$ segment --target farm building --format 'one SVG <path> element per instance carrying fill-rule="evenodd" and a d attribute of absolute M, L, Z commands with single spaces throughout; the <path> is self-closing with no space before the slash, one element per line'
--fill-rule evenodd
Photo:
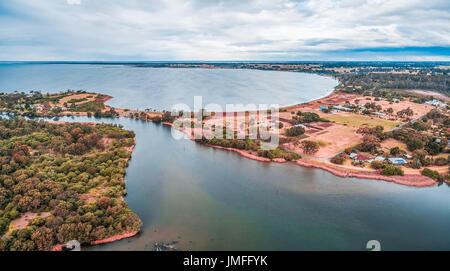
<path fill-rule="evenodd" d="M 408 154 L 404 154 L 403 157 L 406 159 L 411 159 L 414 157 Z"/>
<path fill-rule="evenodd" d="M 372 162 L 373 160 L 374 159 L 370 157 L 365 155 L 353 153 L 351 153 L 350 156 L 351 159 L 355 161 L 362 162 Z"/>
<path fill-rule="evenodd" d="M 303 124 L 298 124 L 293 126 L 294 127 L 301 127 L 305 129 L 308 128 Z"/>
<path fill-rule="evenodd" d="M 425 104 L 432 105 L 437 107 L 440 106 L 441 102 L 441 101 L 434 99 L 431 101 L 426 101 Z"/>
<path fill-rule="evenodd" d="M 378 112 L 371 112 L 374 114 L 382 116 L 386 116 L 387 114 L 386 113 Z"/>
<path fill-rule="evenodd" d="M 334 109 L 346 111 L 352 111 L 352 109 L 350 108 L 339 105 L 335 106 L 334 107 L 333 105 Z"/>
<path fill-rule="evenodd" d="M 402 165 L 407 164 L 407 161 L 405 159 L 398 157 L 394 157 L 396 158 L 388 158 L 389 162 L 394 165 Z"/>

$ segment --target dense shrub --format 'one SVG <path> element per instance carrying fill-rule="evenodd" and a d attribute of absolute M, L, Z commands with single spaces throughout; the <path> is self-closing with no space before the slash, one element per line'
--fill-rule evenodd
<path fill-rule="evenodd" d="M 372 161 L 370 165 L 372 167 L 370 168 L 376 169 L 380 169 L 384 168 L 385 164 L 381 161 L 373 160 L 375 161 Z"/>
<path fill-rule="evenodd" d="M 438 157 L 437 159 L 436 157 L 434 164 L 438 166 L 443 166 L 448 164 L 448 162 L 447 158 L 442 157 Z"/>
<path fill-rule="evenodd" d="M 440 180 L 441 178 L 439 174 L 439 172 L 432 170 L 428 168 L 424 168 L 421 173 L 423 175 L 431 178 L 436 180 Z"/>
<path fill-rule="evenodd" d="M 424 142 L 422 140 L 415 138 L 414 138 L 407 141 L 407 146 L 408 150 L 413 151 L 417 150 L 418 149 L 422 149 L 424 146 Z"/>
<path fill-rule="evenodd" d="M 305 140 L 300 143 L 301 145 L 301 147 L 306 154 L 312 154 L 316 153 L 319 149 L 319 144 L 316 142 L 308 140 Z"/>
<path fill-rule="evenodd" d="M 303 127 L 297 126 L 298 127 L 293 127 L 286 129 L 285 134 L 286 136 L 293 137 L 297 136 L 302 135 L 305 133 L 305 129 Z"/>
<path fill-rule="evenodd" d="M 172 123 L 175 119 L 175 117 L 174 115 L 173 117 L 171 112 L 164 112 L 162 118 L 161 117 L 162 122 L 168 122 Z"/>
<path fill-rule="evenodd" d="M 331 162 L 335 164 L 343 164 L 345 162 L 346 158 L 344 156 L 340 155 L 336 156 L 330 159 Z"/>
<path fill-rule="evenodd" d="M 280 148 L 278 148 L 274 150 L 258 150 L 258 156 L 263 157 L 265 157 L 271 159 L 279 158 L 283 158 L 288 161 L 295 160 L 297 160 L 301 158 L 301 156 L 295 153 L 286 151 Z"/>
<path fill-rule="evenodd" d="M 386 165 L 381 172 L 382 175 L 390 176 L 397 175 L 403 176 L 404 174 L 403 169 L 400 169 L 402 168 L 391 165 Z"/>

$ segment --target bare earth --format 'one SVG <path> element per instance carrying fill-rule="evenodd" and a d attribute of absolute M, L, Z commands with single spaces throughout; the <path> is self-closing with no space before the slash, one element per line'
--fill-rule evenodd
<path fill-rule="evenodd" d="M 448 97 L 440 93 L 432 91 L 418 90 L 412 89 L 414 90 L 408 90 L 409 92 L 419 94 L 421 95 L 432 96 L 438 99 L 441 99 L 446 101 L 450 101 L 450 97 Z"/>

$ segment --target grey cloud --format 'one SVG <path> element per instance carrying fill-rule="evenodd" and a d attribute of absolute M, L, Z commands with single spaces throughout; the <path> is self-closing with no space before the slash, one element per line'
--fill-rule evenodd
<path fill-rule="evenodd" d="M 334 1 L 330 0 L 312 1 L 266 0 L 251 1 L 233 0 L 229 1 L 211 0 L 184 1 L 180 0 L 163 1 L 155 0 L 147 1 L 131 0 L 127 1 L 111 0 L 82 0 L 80 5 L 68 5 L 66 0 L 35 1 L 31 0 L 18 0 L 13 3 L 4 1 L 0 5 L 0 37 L 1 43 L 0 60 L 75 59 L 95 60 L 100 58 L 121 59 L 128 57 L 135 60 L 252 60 L 260 60 L 277 58 L 296 58 L 304 56 L 336 56 L 336 50 L 351 50 L 361 48 L 424 46 L 450 46 L 450 3 L 446 1 L 415 1 L 411 0 L 385 1 Z"/>

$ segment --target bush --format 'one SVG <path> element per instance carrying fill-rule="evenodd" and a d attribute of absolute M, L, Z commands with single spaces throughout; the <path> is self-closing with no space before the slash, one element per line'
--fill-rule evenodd
<path fill-rule="evenodd" d="M 426 176 L 436 180 L 440 180 L 441 178 L 439 174 L 439 172 L 432 170 L 428 168 L 424 168 L 421 173 L 424 176 Z"/>
<path fill-rule="evenodd" d="M 303 127 L 297 126 L 298 127 L 293 127 L 288 129 L 285 131 L 285 135 L 288 136 L 293 137 L 301 135 L 305 133 L 305 129 Z"/>
<path fill-rule="evenodd" d="M 345 162 L 346 158 L 344 156 L 340 155 L 338 156 L 336 156 L 332 158 L 331 159 L 330 161 L 335 164 L 343 164 Z"/>
<path fill-rule="evenodd" d="M 438 166 L 442 166 L 447 165 L 448 161 L 447 158 L 441 157 L 439 157 L 435 159 L 435 163 L 434 164 Z"/>
<path fill-rule="evenodd" d="M 424 142 L 422 140 L 418 139 L 414 138 L 416 139 L 412 139 L 408 141 L 407 142 L 407 146 L 408 150 L 413 151 L 417 150 L 418 149 L 422 149 L 424 146 Z"/>
<path fill-rule="evenodd" d="M 151 121 L 156 123 L 160 123 L 162 121 L 162 117 L 160 116 L 155 116 L 151 118 Z"/>
<path fill-rule="evenodd" d="M 171 115 L 173 114 L 170 112 L 165 112 L 162 117 L 162 122 L 168 122 L 172 123 L 175 119 L 175 117 Z"/>
<path fill-rule="evenodd" d="M 421 168 L 422 164 L 419 159 L 415 159 L 411 161 L 408 164 L 408 165 L 410 168 L 419 169 Z"/>
<path fill-rule="evenodd" d="M 395 156 L 400 154 L 400 149 L 399 147 L 395 147 L 390 150 L 390 154 Z"/>
<path fill-rule="evenodd" d="M 316 142 L 308 140 L 305 140 L 301 142 L 301 147 L 306 154 L 312 154 L 316 153 L 319 149 L 319 144 Z"/>
<path fill-rule="evenodd" d="M 388 165 L 386 166 L 385 166 L 381 173 L 382 175 L 391 176 L 396 175 L 403 176 L 404 174 L 403 169 L 400 168 L 392 165 Z"/>
<path fill-rule="evenodd" d="M 319 115 L 315 113 L 307 112 L 305 112 L 301 115 L 303 116 L 302 119 L 303 122 L 308 123 L 319 121 L 321 119 Z"/>
<path fill-rule="evenodd" d="M 375 161 L 377 160 L 373 161 L 372 161 L 370 165 L 372 167 L 370 168 L 376 169 L 380 169 L 384 168 L 384 163 L 380 161 Z"/>
<path fill-rule="evenodd" d="M 271 159 L 279 158 L 283 158 L 288 161 L 296 160 L 301 159 L 301 156 L 295 153 L 286 151 L 280 148 L 278 148 L 274 150 L 258 150 L 258 156 L 263 157 L 265 157 Z"/>

